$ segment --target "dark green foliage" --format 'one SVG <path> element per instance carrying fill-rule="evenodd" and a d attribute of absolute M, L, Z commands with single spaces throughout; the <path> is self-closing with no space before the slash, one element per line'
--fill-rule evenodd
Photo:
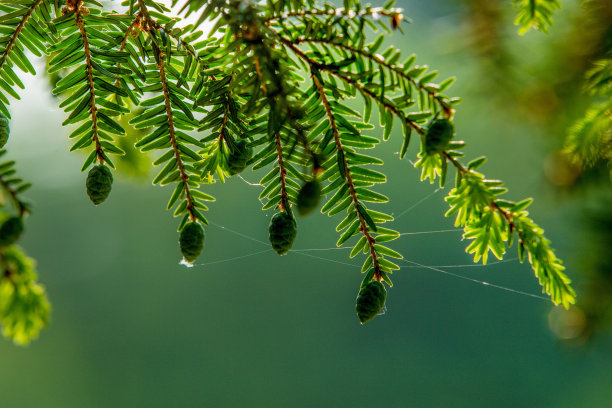
<path fill-rule="evenodd" d="M 425 139 L 425 151 L 427 155 L 430 155 L 443 152 L 449 148 L 449 144 L 454 134 L 454 127 L 451 121 L 447 119 L 435 119 L 429 126 L 426 132 Z"/>
<path fill-rule="evenodd" d="M 57 32 L 54 26 L 50 23 L 53 5 L 50 0 L 25 0 L 23 1 L 7 1 L 2 3 L 0 21 L 2 41 L 0 43 L 0 114 L 10 119 L 10 113 L 8 109 L 9 97 L 19 100 L 20 98 L 15 88 L 23 89 L 24 85 L 16 73 L 15 68 L 27 73 L 37 74 L 26 53 L 26 49 L 38 58 L 48 52 L 47 45 L 54 43 Z"/>
<path fill-rule="evenodd" d="M 7 118 L 3 117 L 0 113 L 0 149 L 4 147 L 8 140 L 10 132 L 9 122 Z"/>
<path fill-rule="evenodd" d="M 356 311 L 361 324 L 371 320 L 383 310 L 385 304 L 387 293 L 382 283 L 376 280 L 373 280 L 364 287 L 360 289 L 356 301 Z"/>
<path fill-rule="evenodd" d="M 319 205 L 321 193 L 321 186 L 319 182 L 315 179 L 307 182 L 303 185 L 298 194 L 297 199 L 297 206 L 298 212 L 301 216 L 305 216 L 313 212 L 317 207 Z"/>
<path fill-rule="evenodd" d="M 581 118 L 570 128 L 565 144 L 565 151 L 573 162 L 583 169 L 602 167 L 607 167 L 609 171 L 609 178 L 612 182 L 612 114 L 609 114 L 612 110 L 612 57 L 595 62 L 591 70 L 587 73 L 585 89 L 593 98 L 592 103 Z"/>
<path fill-rule="evenodd" d="M 23 232 L 24 226 L 22 217 L 18 216 L 14 216 L 9 218 L 4 221 L 0 227 L 0 247 L 5 247 L 14 244 L 19 238 Z"/>
<path fill-rule="evenodd" d="M 280 255 L 287 253 L 291 249 L 297 234 L 297 225 L 293 217 L 288 212 L 281 212 L 274 215 L 271 220 L 269 226 L 269 240 L 274 250 Z"/>
<path fill-rule="evenodd" d="M 113 179 L 111 171 L 105 165 L 96 165 L 89 172 L 86 181 L 86 190 L 89 197 L 94 204 L 98 205 L 104 201 L 110 195 Z"/>
<path fill-rule="evenodd" d="M 193 221 L 186 224 L 180 232 L 179 243 L 181 252 L 184 258 L 187 262 L 192 263 L 200 254 L 203 248 L 205 237 L 203 228 L 197 221 Z"/>
<path fill-rule="evenodd" d="M 204 191 L 206 186 L 248 169 L 265 169 L 259 196 L 265 210 L 276 210 L 268 229 L 272 246 L 279 255 L 288 253 L 298 233 L 293 208 L 303 216 L 318 208 L 320 197 L 326 197 L 320 212 L 339 218 L 337 246 L 350 242 L 352 258 L 362 254 L 365 286 L 358 297 L 358 312 L 363 323 L 382 311 L 386 294 L 382 281 L 392 286 L 391 274 L 400 268 L 393 260 L 403 256 L 386 245 L 401 235 L 384 224 L 395 220 L 379 206 L 390 200 L 375 189 L 388 180 L 373 150 L 392 136 L 394 127 L 403 133 L 399 157 L 406 157 L 413 132 L 420 136 L 421 146 L 416 167 L 422 168 L 421 178 L 445 184 L 450 167 L 457 172 L 456 186 L 446 199 L 470 243 L 466 250 L 485 263 L 489 252 L 500 258 L 517 236 L 519 253 L 526 254 L 542 285 L 553 301 L 567 306 L 575 300 L 571 286 L 542 231 L 525 212 L 528 203 L 499 199 L 506 191 L 501 181 L 489 180 L 475 170 L 484 164 L 483 158 L 462 164 L 464 142 L 453 140 L 452 120 L 459 98 L 446 95 L 454 79 L 437 80 L 438 72 L 416 62 L 416 55 L 405 56 L 393 46 L 386 46 L 384 33 L 369 39 L 371 32 L 401 30 L 405 16 L 388 1 L 383 8 L 362 4 L 357 0 L 346 0 L 342 8 L 330 3 L 271 0 L 264 3 L 247 0 L 189 0 L 185 4 L 186 15 L 196 11 L 201 18 L 194 24 L 185 24 L 164 5 L 151 0 L 123 1 L 118 12 L 102 7 L 96 0 L 68 1 L 63 9 L 49 0 L 7 0 L 0 8 L 0 61 L 0 113 L 9 118 L 7 95 L 18 99 L 15 89 L 24 87 L 12 67 L 35 73 L 24 51 L 48 58 L 48 71 L 54 78 L 54 92 L 67 116 L 63 124 L 74 126 L 68 137 L 74 140 L 70 150 L 87 151 L 82 170 L 92 167 L 87 178 L 87 193 L 96 205 L 104 201 L 110 193 L 113 177 L 108 167 L 115 168 L 110 155 L 125 155 L 121 139 L 130 125 L 142 133 L 134 146 L 154 159 L 153 165 L 159 167 L 152 183 L 171 187 L 167 208 L 178 218 L 179 244 L 186 261 L 191 262 L 202 252 L 208 203 L 216 199 Z M 21 216 L 30 209 L 19 195 L 30 186 L 14 175 L 13 161 L 0 163 L 0 186 Z M 547 23 L 557 1 L 553 0 L 521 1 L 520 25 Z M 372 132 L 374 107 L 378 111 L 382 134 Z M 205 20 L 214 24 L 207 34 L 197 28 Z M 363 103 L 363 110 L 354 110 L 355 99 Z"/>
<path fill-rule="evenodd" d="M 249 145 L 247 140 L 241 140 L 236 140 L 231 148 L 230 153 L 228 159 L 228 170 L 231 176 L 242 172 L 247 166 L 249 161 L 252 157 L 253 153 L 253 149 Z"/>

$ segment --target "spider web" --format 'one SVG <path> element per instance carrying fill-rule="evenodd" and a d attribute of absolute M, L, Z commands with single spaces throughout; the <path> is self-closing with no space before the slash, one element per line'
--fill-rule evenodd
<path fill-rule="evenodd" d="M 428 265 L 404 258 L 395 261 L 402 264 L 398 272 L 408 269 L 417 269 L 437 272 L 446 276 L 471 282 L 475 284 L 508 292 L 514 294 L 542 300 L 549 302 L 547 297 L 507 287 L 446 270 L 450 269 L 486 268 L 505 263 L 518 263 L 518 257 L 512 258 L 489 263 L 485 265 L 477 264 Z M 191 265 L 182 263 L 190 267 L 204 267 L 238 260 L 274 252 L 269 242 L 261 240 L 244 233 L 214 222 L 209 221 L 210 225 L 221 230 L 262 245 L 264 249 L 237 256 L 203 262 L 197 262 Z M 312 254 L 322 252 L 351 250 L 353 246 L 342 246 L 340 247 L 314 248 L 299 248 L 291 249 L 289 253 L 312 258 L 327 262 L 349 266 L 360 269 L 361 264 L 334 259 Z M 411 232 L 401 232 L 399 236 L 410 236 L 452 233 L 460 233 L 464 230 L 458 227 L 453 229 L 431 230 Z M 395 217 L 396 220 L 417 208 L 442 189 L 438 188 L 406 208 Z M 250 182 L 238 175 L 246 184 L 253 186 L 260 186 L 259 184 Z"/>

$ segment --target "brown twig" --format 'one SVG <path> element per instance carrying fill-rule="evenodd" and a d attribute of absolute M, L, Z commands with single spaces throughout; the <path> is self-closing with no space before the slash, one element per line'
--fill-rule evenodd
<path fill-rule="evenodd" d="M 225 127 L 226 127 L 229 116 L 229 91 L 226 97 L 227 99 L 225 105 L 225 110 L 222 122 L 219 131 L 219 136 L 218 138 L 220 142 L 224 141 L 225 139 Z"/>
<path fill-rule="evenodd" d="M 191 221 L 195 221 L 196 217 L 195 212 L 195 206 L 191 195 L 188 181 L 189 176 L 185 170 L 176 138 L 174 123 L 174 116 L 172 110 L 170 99 L 170 95 L 164 65 L 164 54 L 160 51 L 158 57 L 159 62 L 157 66 L 160 76 L 165 105 L 166 114 L 168 122 L 171 145 L 174 153 L 181 180 L 185 193 L 187 204 L 186 208 L 189 213 L 189 217 Z M 142 0 L 138 0 L 140 11 L 145 22 L 143 29 L 151 35 L 151 31 L 157 29 L 158 25 L 157 21 L 151 18 L 149 14 L 146 6 Z"/>
<path fill-rule="evenodd" d="M 132 29 L 140 23 L 141 15 L 142 14 L 138 13 L 127 28 L 123 37 L 119 51 L 123 51 L 126 45 L 128 37 L 130 34 Z M 119 87 L 120 81 L 121 80 L 117 79 L 115 83 L 115 86 Z M 121 64 L 122 63 L 117 62 L 117 68 L 120 68 Z"/>
<path fill-rule="evenodd" d="M 164 97 L 166 113 L 169 127 L 169 132 L 172 148 L 173 149 L 178 168 L 185 192 L 185 194 L 187 201 L 187 209 L 189 213 L 191 222 L 196 219 L 194 211 L 195 207 L 190 193 L 188 181 L 189 176 L 185 170 L 181 157 L 180 151 L 176 139 L 173 115 L 170 101 L 169 92 L 164 66 L 163 54 L 160 53 L 159 59 L 161 63 L 157 65 L 160 75 L 160 76 Z"/>
<path fill-rule="evenodd" d="M 278 158 L 279 169 L 281 180 L 281 210 L 288 211 L 290 206 L 288 196 L 286 189 L 286 176 L 287 172 L 284 166 L 283 158 L 283 154 L 281 142 L 280 132 L 276 132 L 275 138 L 276 140 L 276 150 Z"/>
<path fill-rule="evenodd" d="M 89 90 L 91 97 L 91 104 L 90 111 L 92 122 L 92 129 L 93 133 L 92 138 L 95 144 L 95 149 L 98 162 L 103 163 L 105 162 L 104 153 L 100 143 L 98 133 L 97 110 L 95 99 L 95 92 L 93 74 L 93 69 L 91 61 L 91 54 L 87 34 L 84 25 L 83 18 L 81 12 L 81 6 L 80 4 L 76 10 L 76 15 L 75 24 L 79 29 L 83 42 L 86 66 L 88 73 L 88 80 Z"/>
<path fill-rule="evenodd" d="M 282 90 L 270 98 L 281 98 L 281 101 L 286 110 L 288 119 L 294 126 L 299 141 L 307 154 L 312 158 L 313 164 L 313 171 L 314 175 L 319 169 L 319 164 L 318 159 L 311 147 L 310 144 L 301 127 L 295 118 L 295 114 L 284 90 Z M 254 62 L 256 74 L 260 80 L 263 93 L 267 96 L 268 94 L 267 88 L 265 84 L 263 74 L 261 70 L 261 65 L 254 46 L 251 46 L 254 56 Z"/>
<path fill-rule="evenodd" d="M 145 31 L 149 31 L 152 29 L 156 29 L 160 26 L 159 25 L 156 20 L 151 17 L 148 11 L 148 9 L 144 3 L 143 0 L 137 0 L 138 3 L 140 8 L 140 13 L 142 13 L 142 18 L 144 19 L 145 25 L 143 26 L 143 30 Z"/>
<path fill-rule="evenodd" d="M 346 179 L 352 201 L 361 226 L 360 228 L 366 239 L 368 244 L 374 267 L 374 279 L 381 281 L 382 276 L 377 254 L 374 246 L 375 240 L 368 231 L 367 224 L 359 210 L 359 202 L 351 175 L 350 168 L 345 157 L 343 162 Z M 343 147 L 341 141 L 340 136 L 333 113 L 323 87 L 320 81 L 313 71 L 317 71 L 315 67 L 311 66 L 311 76 L 317 89 L 321 99 L 331 126 L 337 150 L 343 152 Z"/>
<path fill-rule="evenodd" d="M 251 46 L 251 50 L 253 51 L 254 61 L 255 70 L 258 77 L 260 81 L 262 90 L 266 97 L 268 93 L 266 83 L 265 85 L 265 80 L 262 73 L 260 64 L 259 59 L 255 50 L 253 46 Z"/>

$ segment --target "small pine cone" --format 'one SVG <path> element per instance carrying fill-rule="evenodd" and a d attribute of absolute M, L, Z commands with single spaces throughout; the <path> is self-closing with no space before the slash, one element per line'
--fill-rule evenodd
<path fill-rule="evenodd" d="M 425 139 L 425 148 L 427 155 L 431 155 L 445 151 L 448 147 L 454 133 L 454 127 L 451 121 L 447 119 L 436 119 L 428 127 Z"/>
<path fill-rule="evenodd" d="M 86 187 L 87 193 L 91 200 L 96 206 L 106 200 L 110 193 L 113 180 L 112 172 L 105 165 L 97 165 L 92 168 L 88 174 L 86 182 Z"/>
<path fill-rule="evenodd" d="M 271 220 L 269 227 L 269 239 L 274 250 L 280 255 L 287 253 L 291 248 L 296 237 L 297 233 L 297 226 L 293 217 L 286 212 L 281 212 L 274 215 Z"/>
<path fill-rule="evenodd" d="M 0 227 L 0 247 L 5 247 L 14 244 L 18 240 L 22 233 L 24 228 L 23 221 L 21 217 L 14 216 L 5 220 Z"/>
<path fill-rule="evenodd" d="M 7 142 L 9 137 L 10 132 L 9 123 L 8 119 L 0 116 L 0 148 L 3 148 Z"/>
<path fill-rule="evenodd" d="M 234 175 L 242 172 L 247 166 L 248 161 L 251 159 L 253 151 L 252 147 L 248 146 L 248 140 L 238 140 L 235 142 L 235 146 L 230 153 L 228 159 L 228 168 L 230 175 Z"/>
<path fill-rule="evenodd" d="M 298 213 L 302 216 L 308 215 L 317 208 L 320 200 L 321 190 L 321 186 L 319 182 L 315 179 L 305 183 L 300 190 L 297 197 L 297 207 Z"/>
<path fill-rule="evenodd" d="M 384 306 L 387 293 L 382 283 L 376 280 L 373 280 L 360 290 L 356 300 L 356 311 L 361 324 L 373 319 L 376 315 L 380 313 Z"/>
<path fill-rule="evenodd" d="M 190 263 L 194 261 L 200 254 L 203 248 L 205 237 L 203 227 L 197 222 L 193 221 L 186 224 L 180 232 L 179 243 L 181 252 L 185 260 Z"/>

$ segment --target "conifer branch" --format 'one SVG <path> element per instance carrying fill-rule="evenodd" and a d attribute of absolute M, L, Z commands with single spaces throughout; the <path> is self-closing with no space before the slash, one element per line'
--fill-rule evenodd
<path fill-rule="evenodd" d="M 308 56 L 288 39 L 281 36 L 279 36 L 280 40 L 284 44 L 309 65 L 321 71 L 323 71 L 337 78 L 354 87 L 364 94 L 381 104 L 381 106 L 388 110 L 405 122 L 410 127 L 417 131 L 420 135 L 424 135 L 424 130 L 415 122 L 405 117 L 401 110 L 400 110 L 392 104 L 385 100 L 380 99 L 379 95 L 363 86 L 357 81 L 343 75 L 338 71 L 317 62 L 312 59 Z"/>
<path fill-rule="evenodd" d="M 450 162 L 462 176 L 471 172 L 471 170 L 467 168 L 459 161 L 454 157 L 446 151 L 442 152 L 444 158 Z M 490 204 L 491 208 L 500 213 L 507 221 L 510 226 L 510 228 L 513 232 L 516 228 L 516 227 L 512 219 L 512 215 L 500 207 L 496 203 L 494 199 Z"/>
<path fill-rule="evenodd" d="M 90 97 L 90 112 L 92 124 L 92 139 L 95 144 L 95 149 L 98 163 L 105 163 L 105 156 L 98 135 L 98 126 L 97 109 L 95 95 L 93 71 L 90 48 L 86 31 L 84 25 L 82 14 L 82 5 L 77 5 L 75 23 L 81 35 L 85 57 Z"/>
<path fill-rule="evenodd" d="M 30 17 L 34 12 L 38 6 L 42 3 L 42 0 L 36 0 L 29 8 L 27 12 L 23 16 L 20 22 L 14 31 L 4 51 L 0 57 L 0 70 L 3 67 L 19 36 L 26 23 Z"/>
<path fill-rule="evenodd" d="M 350 18 L 369 17 L 377 18 L 381 16 L 393 18 L 400 16 L 403 18 L 401 9 L 393 10 L 388 10 L 379 7 L 375 8 L 369 7 L 363 10 L 356 12 L 351 9 L 347 10 L 343 8 L 337 8 L 329 6 L 325 8 L 314 8 L 310 10 L 296 10 L 284 13 L 280 15 L 270 16 L 262 19 L 263 23 L 267 25 L 277 22 L 281 22 L 286 19 L 293 18 L 299 18 L 323 16 L 324 17 L 346 17 Z"/>
<path fill-rule="evenodd" d="M 226 95 L 225 110 L 223 116 L 222 122 L 220 128 L 218 132 L 219 136 L 218 138 L 220 143 L 223 143 L 225 139 L 225 130 L 229 117 L 230 114 L 229 99 L 230 92 L 229 89 Z"/>
<path fill-rule="evenodd" d="M 292 51 L 306 62 L 312 67 L 326 72 L 357 88 L 359 91 L 377 101 L 386 109 L 390 111 L 418 133 L 421 137 L 425 135 L 425 130 L 415 122 L 406 118 L 403 112 L 385 100 L 381 100 L 377 94 L 370 90 L 364 87 L 357 81 L 347 77 L 332 69 L 325 67 L 313 60 L 309 57 L 288 39 L 280 37 L 282 42 L 288 46 Z M 444 157 L 452 163 L 462 175 L 470 171 L 447 152 L 443 152 Z M 490 206 L 501 213 L 513 227 L 511 216 L 498 206 L 492 201 Z M 322 84 L 315 78 L 315 83 Z M 450 114 L 451 110 L 445 112 Z"/>
<path fill-rule="evenodd" d="M 319 166 L 319 162 L 317 157 L 311 147 L 307 137 L 305 135 L 301 125 L 298 121 L 298 115 L 289 100 L 282 81 L 282 78 L 277 78 L 279 86 L 276 87 L 274 96 L 268 96 L 268 91 L 262 71 L 262 66 L 255 48 L 252 44 L 251 49 L 253 53 L 255 70 L 260 82 L 262 90 L 265 96 L 272 100 L 276 101 L 283 107 L 286 112 L 286 119 L 290 122 L 296 133 L 298 140 L 312 161 L 313 165 L 313 173 L 317 173 Z M 263 45 L 261 45 L 264 51 L 269 55 L 267 48 Z"/>
<path fill-rule="evenodd" d="M 302 43 L 319 43 L 328 45 L 342 49 L 351 53 L 359 55 L 380 65 L 399 76 L 417 88 L 425 92 L 430 97 L 434 99 L 442 109 L 447 117 L 452 116 L 452 109 L 448 100 L 438 94 L 434 90 L 429 89 L 412 77 L 408 75 L 401 69 L 394 65 L 387 62 L 378 55 L 369 53 L 364 50 L 336 41 L 304 37 L 291 40 L 294 44 L 298 45 Z M 359 85 L 356 81 L 351 83 L 357 86 Z M 370 92 L 369 96 L 373 96 Z"/>
<path fill-rule="evenodd" d="M 281 186 L 281 209 L 288 212 L 290 211 L 290 205 L 286 187 L 286 179 L 287 171 L 285 168 L 283 160 L 283 153 L 281 141 L 280 132 L 276 132 L 275 136 L 276 142 L 276 153 L 278 157 L 278 163 L 280 176 Z"/>
<path fill-rule="evenodd" d="M 510 235 L 516 231 L 519 238 L 519 251 L 526 249 L 529 253 L 529 260 L 545 291 L 550 294 L 554 303 L 560 303 L 567 307 L 572 303 L 575 295 L 569 284 L 569 279 L 562 273 L 563 269 L 553 252 L 548 246 L 548 242 L 539 234 L 533 234 L 529 238 L 525 236 L 525 225 L 533 222 L 520 212 L 521 224 L 514 220 L 514 215 L 500 206 L 496 201 L 495 195 L 486 184 L 482 184 L 487 190 L 486 195 L 491 197 L 486 205 L 494 212 L 500 214 L 508 226 L 509 234 L 507 240 L 511 239 Z M 427 137 L 425 129 L 410 119 L 397 107 L 385 98 L 381 98 L 378 94 L 362 85 L 356 80 L 344 74 L 334 66 L 318 63 L 301 50 L 290 40 L 279 35 L 280 41 L 290 49 L 296 55 L 311 67 L 318 71 L 323 71 L 332 76 L 341 80 L 379 103 L 381 107 L 390 112 L 423 137 Z M 464 236 L 476 240 L 471 243 L 467 250 L 476 253 L 475 260 L 481 257 L 486 263 L 486 251 L 493 250 L 496 256 L 501 257 L 504 251 L 497 242 L 502 236 L 492 231 L 497 231 L 496 220 L 493 216 L 488 218 L 484 212 L 477 223 L 474 219 L 470 225 L 465 224 L 465 232 Z M 450 162 L 457 170 L 460 175 L 474 174 L 476 180 L 481 177 L 470 168 L 465 166 L 455 158 L 452 152 L 442 151 L 440 155 L 440 166 L 445 174 L 446 161 Z M 452 110 L 444 110 L 447 116 L 452 115 Z M 455 208 L 447 214 L 455 212 Z M 540 244 L 533 244 L 536 240 Z"/>
<path fill-rule="evenodd" d="M 255 2 L 251 0 L 190 0 L 183 10 L 201 11 L 199 21 L 215 22 L 209 37 L 189 24 L 183 28 L 167 7 L 153 0 L 129 0 L 129 12 L 105 12 L 96 1 L 88 1 L 92 11 L 84 7 L 84 0 L 67 0 L 61 14 L 52 19 L 49 0 L 26 0 L 3 5 L 0 63 L 0 113 L 9 118 L 8 95 L 18 98 L 14 86 L 25 87 L 13 71 L 13 63 L 24 72 L 35 72 L 23 48 L 37 55 L 48 54 L 49 73 L 59 77 L 52 93 L 64 97 L 59 106 L 70 114 L 63 124 L 80 124 L 68 137 L 77 139 L 70 150 L 89 149 L 83 170 L 96 161 L 114 167 L 108 155 L 126 153 L 114 144 L 117 136 L 125 134 L 123 115 L 130 114 L 130 106 L 137 106 L 139 112 L 128 121 L 136 129 L 152 129 L 134 144 L 143 152 L 163 150 L 152 164 L 160 168 L 152 184 L 174 185 L 167 207 L 182 218 L 178 227 L 181 252 L 188 263 L 196 259 L 203 247 L 206 203 L 215 198 L 199 190 L 200 184 L 222 181 L 247 169 L 269 169 L 260 181 L 262 209 L 281 208 L 269 223 L 270 242 L 277 253 L 284 254 L 292 247 L 298 229 L 292 210 L 293 203 L 300 216 L 306 216 L 319 207 L 320 197 L 326 197 L 320 211 L 329 216 L 345 213 L 335 230 L 341 232 L 337 246 L 356 238 L 349 257 L 363 253 L 366 257 L 360 271 L 365 274 L 358 299 L 368 299 L 368 289 L 379 293 L 375 310 L 358 314 L 363 323 L 382 311 L 386 294 L 382 280 L 391 286 L 390 272 L 401 268 L 390 260 L 403 258 L 401 254 L 382 244 L 398 238 L 401 233 L 381 226 L 395 218 L 365 205 L 388 202 L 388 197 L 373 190 L 375 185 L 387 182 L 387 176 L 374 167 L 384 162 L 367 152 L 389 138 L 399 118 L 404 136 L 399 158 L 405 157 L 413 132 L 422 137 L 416 167 L 422 167 L 421 179 L 438 179 L 443 187 L 449 164 L 456 168 L 457 182 L 446 198 L 450 208 L 446 215 L 456 215 L 455 224 L 462 226 L 475 262 L 486 262 L 489 252 L 500 259 L 517 236 L 520 261 L 527 257 L 542 286 L 556 304 L 570 305 L 575 295 L 563 267 L 543 233 L 525 211 L 531 200 L 516 203 L 499 198 L 506 190 L 500 180 L 487 180 L 476 170 L 487 158 L 461 163 L 463 142 L 455 140 L 452 119 L 458 98 L 443 95 L 454 79 L 433 83 L 438 73 L 416 63 L 414 54 L 400 63 L 401 52 L 393 46 L 384 46 L 384 33 L 369 43 L 369 29 L 396 30 L 404 19 L 401 9 L 393 9 L 391 0 L 382 9 L 351 0 L 339 8 L 329 3 Z M 518 0 L 522 30 L 534 24 L 545 31 L 558 0 Z M 13 175 L 12 162 L 0 164 L 0 188 L 23 216 L 29 206 L 17 196 L 29 186 Z M 108 195 L 113 176 L 107 166 L 95 166 L 88 175 L 87 191 L 95 204 L 100 204 Z M 17 331 L 19 309 L 2 322 L 16 338 L 29 340 L 45 322 L 45 305 L 41 290 L 30 280 L 24 290 L 37 294 L 39 312 L 38 325 L 25 334 Z M 5 246 L 0 251 L 0 265 L 7 274 L 33 273 L 22 255 Z M 372 107 L 378 107 L 383 136 L 370 135 Z M 8 120 L 0 117 L 0 141 L 3 146 L 8 138 Z M 594 73 L 594 80 L 607 89 L 608 68 Z M 348 101 L 363 96 L 363 113 L 356 111 Z M 589 131 L 595 124 L 587 117 L 575 137 Z M 305 84 L 299 66 L 311 75 L 312 84 Z M 190 132 L 197 130 L 209 133 L 197 140 Z M 442 123 L 445 127 L 437 134 L 431 130 Z M 610 143 L 607 132 L 602 145 Z"/>
<path fill-rule="evenodd" d="M 329 120 L 337 150 L 343 152 L 342 157 L 342 164 L 344 167 L 344 172 L 346 177 L 346 181 L 356 214 L 357 214 L 360 224 L 360 229 L 367 241 L 374 268 L 374 279 L 381 281 L 382 277 L 377 253 L 374 246 L 376 242 L 374 238 L 369 233 L 367 224 L 359 209 L 359 203 L 354 184 L 352 179 L 350 167 L 346 159 L 335 119 L 323 86 L 318 77 L 318 73 L 315 66 L 311 66 L 311 76 L 317 89 L 325 109 L 328 120 Z"/>
<path fill-rule="evenodd" d="M 418 124 L 416 122 L 406 118 L 402 111 L 392 104 L 383 99 L 381 100 L 379 95 L 365 87 L 357 81 L 343 75 L 330 69 L 323 68 L 321 69 L 359 90 L 362 94 L 366 95 L 379 103 L 384 109 L 389 111 L 406 123 L 406 125 L 415 130 L 420 135 L 424 135 L 425 133 L 424 129 Z"/>
<path fill-rule="evenodd" d="M 140 22 L 142 16 L 139 11 L 139 13 L 137 13 L 132 21 L 127 28 L 123 36 L 119 50 L 120 52 L 124 50 L 127 44 L 128 37 L 129 37 L 133 29 L 139 29 L 138 26 Z M 115 84 L 118 87 L 120 83 L 120 78 L 117 78 Z M 121 67 L 121 63 L 119 61 L 116 66 L 119 68 Z"/>
<path fill-rule="evenodd" d="M 190 190 L 190 187 L 188 182 L 189 176 L 185 170 L 176 138 L 174 124 L 174 119 L 170 99 L 169 92 L 164 65 L 164 56 L 160 53 L 159 58 L 160 62 L 157 66 L 160 76 L 164 98 L 165 108 L 169 129 L 169 133 L 171 144 L 177 164 L 184 190 L 187 202 L 187 206 L 186 208 L 189 213 L 189 217 L 192 222 L 197 218 L 194 212 L 194 204 Z"/>
<path fill-rule="evenodd" d="M 261 87 L 262 90 L 264 95 L 267 96 L 268 94 L 267 86 L 266 86 L 261 67 L 261 64 L 258 56 L 254 47 L 255 46 L 251 46 L 252 51 L 254 56 L 254 63 L 255 71 L 260 81 Z"/>
<path fill-rule="evenodd" d="M 142 19 L 143 19 L 145 23 L 143 27 L 142 26 L 143 31 L 151 31 L 152 29 L 156 29 L 160 26 L 159 25 L 156 20 L 151 17 L 149 13 L 148 9 L 143 0 L 137 0 L 140 9 L 140 13 L 142 13 Z"/>

